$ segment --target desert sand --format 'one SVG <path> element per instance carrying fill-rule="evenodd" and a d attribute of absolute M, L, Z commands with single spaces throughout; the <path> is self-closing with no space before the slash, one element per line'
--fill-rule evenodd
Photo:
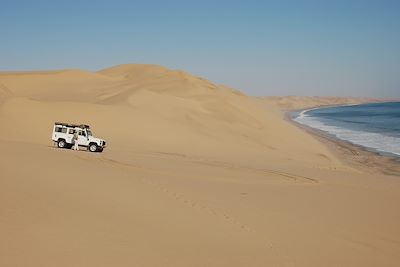
<path fill-rule="evenodd" d="M 72 70 L 33 72 L 0 72 L 0 266 L 277 266 L 400 266 L 400 178 L 396 173 L 388 175 L 350 164 L 323 141 L 285 120 L 279 101 L 255 98 L 180 71 L 175 71 L 153 65 L 122 65 L 95 72 Z M 102 154 L 54 148 L 51 138 L 51 130 L 55 121 L 90 124 L 95 135 L 107 140 L 108 146 Z M 303 108 L 310 104 L 307 99 L 297 98 L 289 108 Z"/>

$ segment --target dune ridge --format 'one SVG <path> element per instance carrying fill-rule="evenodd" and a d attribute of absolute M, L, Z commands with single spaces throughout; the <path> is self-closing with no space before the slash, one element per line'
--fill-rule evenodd
<path fill-rule="evenodd" d="M 172 70 L 157 65 L 125 64 L 94 72 L 79 70 L 28 72 L 0 72 L 0 237 L 0 266 L 364 266 L 397 266 L 400 261 L 400 216 L 397 205 L 400 200 L 400 181 L 396 175 L 369 173 L 368 169 L 356 168 L 347 164 L 322 141 L 286 121 L 282 109 L 303 108 L 312 105 L 344 103 L 343 99 L 287 98 L 262 99 L 248 96 L 238 91 L 182 71 Z M 103 153 L 56 149 L 49 140 L 54 121 L 64 121 L 90 124 L 96 135 L 107 140 L 108 146 Z"/>

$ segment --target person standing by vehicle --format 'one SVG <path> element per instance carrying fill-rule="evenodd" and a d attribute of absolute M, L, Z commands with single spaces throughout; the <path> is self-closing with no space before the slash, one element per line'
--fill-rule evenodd
<path fill-rule="evenodd" d="M 79 136 L 78 134 L 78 130 L 75 130 L 72 140 L 74 145 L 73 148 L 73 150 L 77 150 L 77 151 L 79 150 L 78 141 Z"/>

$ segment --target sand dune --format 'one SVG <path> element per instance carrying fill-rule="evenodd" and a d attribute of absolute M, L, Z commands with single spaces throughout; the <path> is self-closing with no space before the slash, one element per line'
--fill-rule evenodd
<path fill-rule="evenodd" d="M 326 149 L 310 137 L 268 112 L 257 100 L 234 92 L 224 87 L 219 87 L 206 80 L 192 76 L 181 71 L 172 71 L 162 67 L 150 65 L 123 65 L 93 73 L 78 71 L 65 71 L 53 72 L 5 74 L 0 75 L 1 82 L 12 94 L 3 105 L 3 112 L 0 116 L 0 121 L 5 125 L 13 125 L 0 133 L 0 137 L 6 140 L 17 140 L 45 144 L 49 143 L 49 131 L 55 121 L 84 121 L 92 125 L 99 134 L 107 137 L 108 141 L 121 147 L 142 147 L 146 149 L 161 150 L 192 154 L 234 158 L 251 162 L 257 157 L 259 162 L 274 158 L 296 158 L 300 160 L 314 161 L 321 158 L 315 154 L 324 154 L 330 159 L 329 163 L 322 158 L 323 164 L 337 163 Z M 281 132 L 293 132 L 298 135 L 301 142 Z M 20 130 L 29 125 L 31 130 L 27 132 Z M 312 147 L 318 147 L 318 152 L 313 151 Z"/>
<path fill-rule="evenodd" d="M 0 72 L 0 171 L 0 266 L 378 266 L 398 266 L 400 259 L 400 216 L 397 205 L 400 199 L 400 181 L 398 177 L 379 174 L 369 174 L 367 169 L 354 168 L 346 163 L 324 144 L 302 130 L 285 121 L 279 108 L 297 108 L 316 104 L 315 100 L 287 99 L 269 100 L 254 98 L 181 71 L 170 70 L 160 66 L 126 64 L 94 72 L 70 70 L 42 72 Z M 52 146 L 50 135 L 54 121 L 89 123 L 97 136 L 107 139 L 109 146 L 102 154 L 57 149 Z M 323 104 L 339 101 L 321 100 Z"/>
<path fill-rule="evenodd" d="M 376 98 L 360 97 L 327 97 L 315 96 L 311 97 L 307 96 L 272 96 L 268 97 L 262 97 L 261 99 L 267 104 L 276 106 L 281 109 L 287 110 L 302 109 L 313 107 L 322 106 L 332 105 L 355 104 L 388 101 L 389 99 Z"/>

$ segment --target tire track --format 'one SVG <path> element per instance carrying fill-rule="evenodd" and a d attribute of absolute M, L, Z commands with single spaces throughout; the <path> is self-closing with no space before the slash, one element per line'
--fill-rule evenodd
<path fill-rule="evenodd" d="M 153 179 L 138 177 L 142 182 L 153 187 L 158 191 L 163 193 L 167 195 L 171 198 L 177 201 L 190 208 L 193 208 L 211 215 L 223 220 L 231 224 L 244 231 L 248 232 L 252 232 L 251 228 L 243 223 L 242 223 L 226 212 L 221 209 L 202 204 L 189 198 L 178 192 L 170 189 L 158 182 Z M 152 171 L 153 169 L 147 168 L 139 165 L 135 165 L 127 163 L 120 162 L 115 160 L 102 157 L 96 158 L 85 156 L 77 155 L 76 157 L 82 160 L 91 160 L 102 164 L 106 164 L 113 168 L 135 169 L 148 170 Z"/>
<path fill-rule="evenodd" d="M 199 202 L 187 197 L 183 194 L 169 188 L 151 178 L 140 176 L 135 177 L 144 184 L 148 185 L 161 193 L 178 202 L 190 209 L 198 210 L 232 226 L 247 235 L 251 235 L 250 239 L 255 237 L 253 236 L 260 236 L 257 230 L 242 222 L 221 208 L 215 207 Z M 78 158 L 85 161 L 90 160 L 115 168 L 127 170 L 132 169 L 138 169 L 150 171 L 157 171 L 162 175 L 160 170 L 155 169 L 123 162 L 103 157 L 95 158 L 87 156 L 83 156 L 77 155 Z M 279 258 L 289 266 L 292 266 L 292 261 L 287 253 L 285 253 L 285 249 L 274 243 L 267 237 L 263 237 L 262 246 Z M 281 175 L 286 175 L 292 179 L 297 179 L 297 176 L 293 177 L 292 175 L 276 171 L 267 171 L 270 173 L 278 173 Z M 129 176 L 132 176 L 128 173 L 125 173 Z"/>

